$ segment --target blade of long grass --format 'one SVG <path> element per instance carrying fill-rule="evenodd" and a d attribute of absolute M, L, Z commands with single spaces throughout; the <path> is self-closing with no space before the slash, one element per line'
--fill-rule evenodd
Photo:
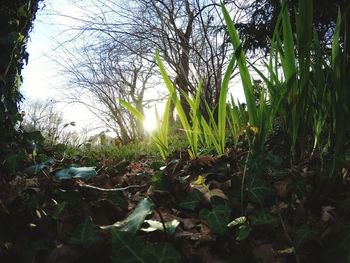
<path fill-rule="evenodd" d="M 119 100 L 120 104 L 125 108 L 131 112 L 139 121 L 143 123 L 145 119 L 144 115 L 133 106 L 129 103 L 123 100 Z"/>
<path fill-rule="evenodd" d="M 220 91 L 219 103 L 218 108 L 218 134 L 220 142 L 221 152 L 224 152 L 225 144 L 226 119 L 227 108 L 226 103 L 229 82 L 233 71 L 234 66 L 236 61 L 235 56 L 233 56 L 230 61 L 225 73 Z"/>
<path fill-rule="evenodd" d="M 167 146 L 168 144 L 169 124 L 170 108 L 171 100 L 170 95 L 167 100 L 164 112 L 162 122 L 162 126 L 161 124 L 162 129 L 163 139 Z"/>
<path fill-rule="evenodd" d="M 233 47 L 235 51 L 234 55 L 236 58 L 240 73 L 247 104 L 249 117 L 249 121 L 252 125 L 256 125 L 257 119 L 254 91 L 246 61 L 245 55 L 242 49 L 242 47 L 237 31 L 229 14 L 223 3 L 222 2 L 221 7 L 224 17 L 231 40 Z"/>
<path fill-rule="evenodd" d="M 188 120 L 180 101 L 176 93 L 176 91 L 170 79 L 160 58 L 159 53 L 160 52 L 156 51 L 156 57 L 157 63 L 161 73 L 162 77 L 169 92 L 176 109 L 178 115 L 183 127 L 187 138 L 191 148 L 190 156 L 191 155 L 195 156 L 197 153 L 195 148 L 194 147 L 192 131 Z"/>
<path fill-rule="evenodd" d="M 283 2 L 282 11 L 282 20 L 283 38 L 284 50 L 283 54 L 282 65 L 285 75 L 287 81 L 289 81 L 291 78 L 295 76 L 296 70 L 295 59 L 294 44 L 292 28 L 289 14 L 287 8 L 286 1 Z"/>

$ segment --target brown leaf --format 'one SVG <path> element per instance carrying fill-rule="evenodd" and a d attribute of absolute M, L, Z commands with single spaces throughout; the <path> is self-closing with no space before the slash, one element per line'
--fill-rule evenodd
<path fill-rule="evenodd" d="M 223 199 L 228 200 L 228 198 L 225 194 L 221 189 L 211 189 L 213 190 L 208 190 L 204 195 L 204 196 L 210 203 L 211 199 L 211 198 L 215 197 L 219 197 Z"/>
<path fill-rule="evenodd" d="M 284 202 L 280 202 L 277 204 L 272 206 L 270 211 L 272 212 L 270 213 L 278 214 L 282 212 L 282 210 L 287 208 L 290 206 L 286 203 Z"/>
<path fill-rule="evenodd" d="M 206 155 L 208 156 L 200 156 L 193 160 L 190 164 L 188 169 L 191 170 L 196 171 L 200 171 L 206 168 L 212 167 L 216 160 L 217 159 L 212 156 Z"/>
<path fill-rule="evenodd" d="M 276 190 L 276 195 L 280 197 L 284 198 L 286 197 L 288 192 L 287 191 L 287 187 L 290 181 L 288 180 L 279 180 L 281 181 L 276 181 L 274 184 L 274 186 Z"/>
<path fill-rule="evenodd" d="M 206 246 L 205 247 L 201 247 L 201 248 L 196 250 L 196 255 L 199 260 L 199 262 L 208 263 L 225 263 L 230 262 L 228 261 L 230 260 L 226 259 L 215 258 L 211 252 L 210 254 L 210 247 Z"/>
<path fill-rule="evenodd" d="M 267 263 L 276 263 L 278 262 L 275 257 L 276 254 L 271 244 L 261 244 L 254 248 L 253 253 L 254 257 L 256 262 Z"/>
<path fill-rule="evenodd" d="M 323 206 L 322 209 L 322 216 L 321 214 L 322 221 L 327 222 L 333 219 L 334 218 L 331 212 L 335 209 L 334 207 L 330 206 Z"/>
<path fill-rule="evenodd" d="M 182 224 L 183 229 L 186 230 L 190 230 L 196 227 L 200 222 L 200 220 L 195 218 L 178 218 L 178 219 Z"/>

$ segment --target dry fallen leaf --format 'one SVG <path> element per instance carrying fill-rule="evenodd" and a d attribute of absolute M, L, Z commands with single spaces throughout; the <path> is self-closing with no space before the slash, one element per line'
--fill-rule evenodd
<path fill-rule="evenodd" d="M 284 198 L 286 197 L 288 192 L 287 191 L 287 187 L 290 181 L 288 180 L 279 180 L 281 181 L 276 181 L 274 184 L 274 188 L 275 186 L 277 196 Z"/>
<path fill-rule="evenodd" d="M 267 263 L 275 263 L 279 262 L 275 259 L 276 253 L 273 248 L 271 244 L 261 244 L 253 249 L 253 254 L 256 262 Z"/>
<path fill-rule="evenodd" d="M 335 208 L 331 206 L 325 206 L 323 207 L 322 208 L 322 216 L 321 214 L 322 221 L 327 222 L 333 219 L 333 215 L 331 213 Z"/>
<path fill-rule="evenodd" d="M 205 199 L 210 202 L 211 200 L 211 198 L 215 197 L 219 197 L 223 199 L 228 200 L 228 198 L 225 194 L 221 189 L 211 189 L 213 190 L 208 190 L 204 195 Z"/>
<path fill-rule="evenodd" d="M 284 202 L 280 202 L 277 204 L 272 206 L 270 211 L 272 212 L 270 213 L 277 214 L 278 214 L 282 212 L 282 210 L 287 208 L 290 206 L 286 203 Z"/>

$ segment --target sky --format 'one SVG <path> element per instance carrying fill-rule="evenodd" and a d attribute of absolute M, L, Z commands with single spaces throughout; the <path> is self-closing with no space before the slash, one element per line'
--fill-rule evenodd
<path fill-rule="evenodd" d="M 60 75 L 58 66 L 51 58 L 57 56 L 57 39 L 62 36 L 62 27 L 59 25 L 69 25 L 69 20 L 53 15 L 52 12 L 67 14 L 72 14 L 78 12 L 73 7 L 72 0 L 45 0 L 46 7 L 38 11 L 32 32 L 30 33 L 27 45 L 27 51 L 29 54 L 29 61 L 27 66 L 22 70 L 23 80 L 21 91 L 25 99 L 30 101 L 39 100 L 47 100 L 62 101 L 62 88 L 64 88 L 65 78 Z M 62 110 L 64 119 L 68 122 L 74 121 L 76 124 L 75 130 L 79 131 L 91 124 L 91 120 L 95 118 L 90 111 L 81 105 L 61 103 L 58 108 Z"/>
<path fill-rule="evenodd" d="M 29 54 L 29 61 L 27 66 L 22 70 L 23 80 L 21 91 L 26 100 L 32 101 L 35 100 L 51 100 L 60 101 L 64 99 L 62 90 L 65 88 L 65 78 L 60 73 L 59 66 L 51 59 L 54 57 L 59 57 L 57 46 L 59 42 L 70 37 L 65 33 L 64 28 L 71 25 L 76 22 L 55 14 L 71 15 L 76 17 L 83 16 L 82 11 L 74 5 L 74 0 L 45 0 L 46 7 L 38 11 L 32 32 L 30 33 L 27 45 L 27 51 Z M 59 103 L 59 109 L 62 110 L 64 119 L 68 122 L 74 121 L 77 125 L 73 128 L 79 132 L 85 128 L 90 128 L 93 126 L 99 126 L 99 122 L 91 112 L 85 107 L 80 104 L 75 104 Z M 234 86 L 234 97 L 239 98 L 240 101 L 244 101 L 242 88 L 238 80 L 232 82 Z M 147 128 L 151 129 L 155 127 L 153 118 L 154 114 L 154 108 L 150 108 L 145 114 L 148 119 L 146 121 Z M 102 129 L 98 129 L 93 133 L 98 133 Z"/>

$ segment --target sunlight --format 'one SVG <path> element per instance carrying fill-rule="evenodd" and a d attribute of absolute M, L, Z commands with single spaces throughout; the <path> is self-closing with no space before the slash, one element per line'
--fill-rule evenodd
<path fill-rule="evenodd" d="M 143 124 L 145 130 L 149 132 L 155 131 L 157 128 L 157 122 L 156 118 L 154 114 L 146 114 L 144 123 Z"/>

